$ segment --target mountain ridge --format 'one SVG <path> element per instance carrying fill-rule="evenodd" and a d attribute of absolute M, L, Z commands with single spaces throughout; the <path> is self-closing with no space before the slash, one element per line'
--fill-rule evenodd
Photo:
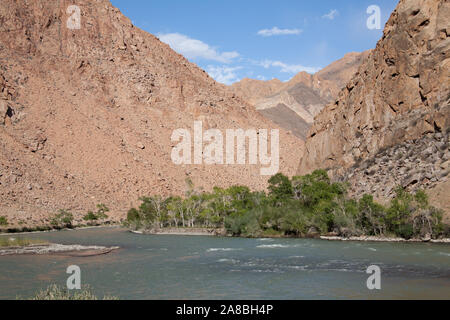
<path fill-rule="evenodd" d="M 305 141 L 308 130 L 314 121 L 314 117 L 324 108 L 326 104 L 336 99 L 339 92 L 346 84 L 356 72 L 358 68 L 369 55 L 371 51 L 369 50 L 361 53 L 353 52 L 347 54 L 342 58 L 332 63 L 315 74 L 310 74 L 306 72 L 302 72 L 298 73 L 287 82 L 282 82 L 277 79 L 265 81 L 246 79 L 232 85 L 231 88 L 236 94 L 247 100 L 250 104 L 254 105 L 259 112 L 282 127 L 289 129 L 298 137 Z M 296 114 L 297 126 L 292 126 L 292 113 L 286 110 L 290 109 Z"/>

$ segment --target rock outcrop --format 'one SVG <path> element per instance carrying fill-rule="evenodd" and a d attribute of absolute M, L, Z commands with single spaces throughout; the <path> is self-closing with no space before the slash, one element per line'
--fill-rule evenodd
<path fill-rule="evenodd" d="M 324 108 L 326 104 L 336 99 L 340 91 L 352 77 L 357 72 L 358 68 L 369 55 L 370 51 L 360 53 L 351 53 L 347 54 L 341 59 L 335 62 L 313 75 L 304 72 L 300 72 L 289 81 L 284 83 L 277 79 L 268 81 L 264 81 L 245 79 L 231 86 L 232 90 L 255 106 L 257 110 L 267 118 L 278 124 L 282 127 L 290 131 L 298 137 L 305 140 L 308 132 L 314 121 L 314 117 Z"/>
<path fill-rule="evenodd" d="M 392 198 L 395 194 L 395 189 L 400 186 L 410 191 L 415 191 L 420 188 L 433 189 L 441 183 L 448 181 L 450 173 L 450 134 L 437 132 L 425 135 L 419 139 L 407 141 L 388 148 L 381 149 L 376 156 L 356 163 L 339 178 L 350 183 L 350 193 L 356 196 L 364 194 L 372 194 L 378 199 L 382 200 Z"/>
<path fill-rule="evenodd" d="M 194 120 L 203 121 L 203 129 L 278 128 L 226 87 L 217 83 L 203 71 L 153 36 L 137 28 L 107 0 L 76 0 L 79 11 L 79 29 L 74 1 L 22 0 L 1 0 L 0 6 L 0 215 L 8 215 L 8 221 L 25 225 L 35 225 L 48 222 L 48 216 L 60 209 L 67 209 L 80 216 L 100 203 L 107 204 L 114 216 L 121 218 L 140 196 L 156 194 L 184 194 L 185 180 L 189 178 L 199 187 L 209 189 L 216 185 L 224 187 L 236 184 L 245 184 L 257 189 L 266 187 L 267 177 L 260 175 L 259 166 L 175 165 L 171 158 L 173 130 L 184 128 L 192 131 Z M 304 144 L 286 131 L 280 130 L 280 171 L 293 174 Z"/>

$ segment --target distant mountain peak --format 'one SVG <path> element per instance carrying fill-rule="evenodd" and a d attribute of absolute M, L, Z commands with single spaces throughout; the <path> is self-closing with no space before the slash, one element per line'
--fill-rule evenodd
<path fill-rule="evenodd" d="M 302 139 L 306 139 L 307 133 L 314 120 L 314 117 L 324 108 L 326 104 L 336 99 L 339 92 L 357 71 L 359 67 L 368 56 L 370 51 L 360 53 L 352 52 L 313 75 L 303 71 L 297 74 L 285 83 L 275 79 L 268 81 L 262 81 L 249 79 L 245 79 L 230 86 L 234 91 L 255 106 L 263 115 L 279 124 L 281 126 L 291 131 L 298 137 Z M 293 116 L 296 117 L 298 125 L 294 125 Z M 288 108 L 292 112 L 286 112 Z"/>

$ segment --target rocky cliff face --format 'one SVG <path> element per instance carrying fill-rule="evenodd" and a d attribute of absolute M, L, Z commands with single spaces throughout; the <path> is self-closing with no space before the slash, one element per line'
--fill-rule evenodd
<path fill-rule="evenodd" d="M 450 187 L 448 178 L 450 174 L 450 134 L 438 132 L 427 134 L 418 139 L 408 141 L 389 147 L 381 149 L 376 156 L 357 162 L 337 178 L 350 183 L 350 193 L 355 196 L 359 196 L 369 193 L 375 196 L 378 200 L 383 201 L 392 198 L 395 194 L 395 189 L 400 186 L 410 191 L 416 191 L 420 188 L 428 190 L 433 204 L 449 212 L 450 201 L 448 191 Z M 440 189 L 446 186 L 447 191 L 440 195 Z"/>
<path fill-rule="evenodd" d="M 300 164 L 300 172 L 308 172 L 318 167 L 333 168 L 348 168 L 360 159 L 364 159 L 375 155 L 381 148 L 395 145 L 404 141 L 420 138 L 425 134 L 445 130 L 449 127 L 450 59 L 449 40 L 450 24 L 450 2 L 441 0 L 402 0 L 386 25 L 383 38 L 379 42 L 367 61 L 361 66 L 357 74 L 340 93 L 335 103 L 328 105 L 320 115 L 315 119 L 315 123 L 309 133 L 306 153 Z"/>
<path fill-rule="evenodd" d="M 444 160 L 448 155 L 448 133 L 450 122 L 450 2 L 446 0 L 401 0 L 386 25 L 383 36 L 376 48 L 354 77 L 340 93 L 338 99 L 323 110 L 316 118 L 306 144 L 306 152 L 300 164 L 299 173 L 306 173 L 317 168 L 328 168 L 336 176 L 348 176 L 364 161 L 372 162 L 386 156 L 383 152 L 389 149 L 388 162 L 381 162 L 392 169 L 385 173 L 386 177 L 395 179 L 387 186 L 383 178 L 375 173 L 384 171 L 379 168 L 374 171 L 374 177 L 370 183 L 364 179 L 359 181 L 360 175 L 356 170 L 353 187 L 360 192 L 370 192 L 378 182 L 381 194 L 389 195 L 393 184 L 425 186 L 429 183 L 445 182 L 449 164 Z M 438 159 L 424 159 L 417 161 L 421 157 L 438 157 Z M 436 140 L 424 138 L 429 134 L 434 135 Z M 421 165 L 416 172 L 412 170 L 416 165 Z M 410 162 L 411 166 L 406 166 L 404 162 Z M 433 149 L 431 153 L 427 151 L 429 147 Z M 365 183 L 362 187 L 356 184 Z"/>
<path fill-rule="evenodd" d="M 314 121 L 314 117 L 324 108 L 326 104 L 336 99 L 340 91 L 352 77 L 356 72 L 358 68 L 368 56 L 371 51 L 367 51 L 362 53 L 350 53 L 313 75 L 304 72 L 300 72 L 289 81 L 284 83 L 276 79 L 268 81 L 264 81 L 245 79 L 231 86 L 232 90 L 255 106 L 257 110 L 267 118 L 275 122 L 284 128 L 291 131 L 298 137 L 305 140 L 309 129 Z"/>
<path fill-rule="evenodd" d="M 277 127 L 265 119 L 229 89 L 211 79 L 205 72 L 176 53 L 153 36 L 133 26 L 131 22 L 106 0 L 82 0 L 75 2 L 80 9 L 80 29 L 67 27 L 76 11 L 67 11 L 74 1 L 20 0 L 2 0 L 0 4 L 0 214 L 8 216 L 10 221 L 39 224 L 58 209 L 68 209 L 81 214 L 93 209 L 97 203 L 106 203 L 119 218 L 143 195 L 160 194 L 183 194 L 185 187 L 185 178 L 191 178 L 196 185 L 209 189 L 215 185 L 226 187 L 233 184 L 246 184 L 254 188 L 264 188 L 267 177 L 261 176 L 259 166 L 176 166 L 171 159 L 172 146 L 171 137 L 173 131 L 180 128 L 192 129 L 194 120 L 203 121 L 203 129 L 272 128 Z M 281 130 L 280 135 L 280 171 L 293 174 L 302 149 L 302 143 L 291 135 Z M 295 148 L 300 151 L 296 154 L 289 152 Z"/>

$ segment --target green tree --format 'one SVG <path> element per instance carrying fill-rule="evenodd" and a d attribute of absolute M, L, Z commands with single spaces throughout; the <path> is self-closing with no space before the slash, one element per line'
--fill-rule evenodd
<path fill-rule="evenodd" d="M 283 200 L 292 198 L 294 194 L 294 192 L 292 184 L 288 177 L 280 173 L 279 173 L 274 176 L 270 178 L 268 182 L 269 184 L 269 194 L 274 197 L 277 201 L 283 201 Z"/>
<path fill-rule="evenodd" d="M 406 191 L 402 187 L 398 187 L 395 191 L 397 196 L 392 200 L 389 208 L 387 211 L 386 219 L 387 229 L 391 232 L 397 235 L 408 239 L 413 236 L 413 227 L 411 221 L 411 216 L 414 210 L 413 205 L 412 207 L 414 197 Z"/>
<path fill-rule="evenodd" d="M 358 218 L 358 223 L 362 229 L 365 234 L 374 235 L 385 235 L 387 230 L 386 217 L 386 209 L 381 205 L 375 202 L 373 196 L 365 194 L 359 201 L 358 204 L 359 215 Z"/>

